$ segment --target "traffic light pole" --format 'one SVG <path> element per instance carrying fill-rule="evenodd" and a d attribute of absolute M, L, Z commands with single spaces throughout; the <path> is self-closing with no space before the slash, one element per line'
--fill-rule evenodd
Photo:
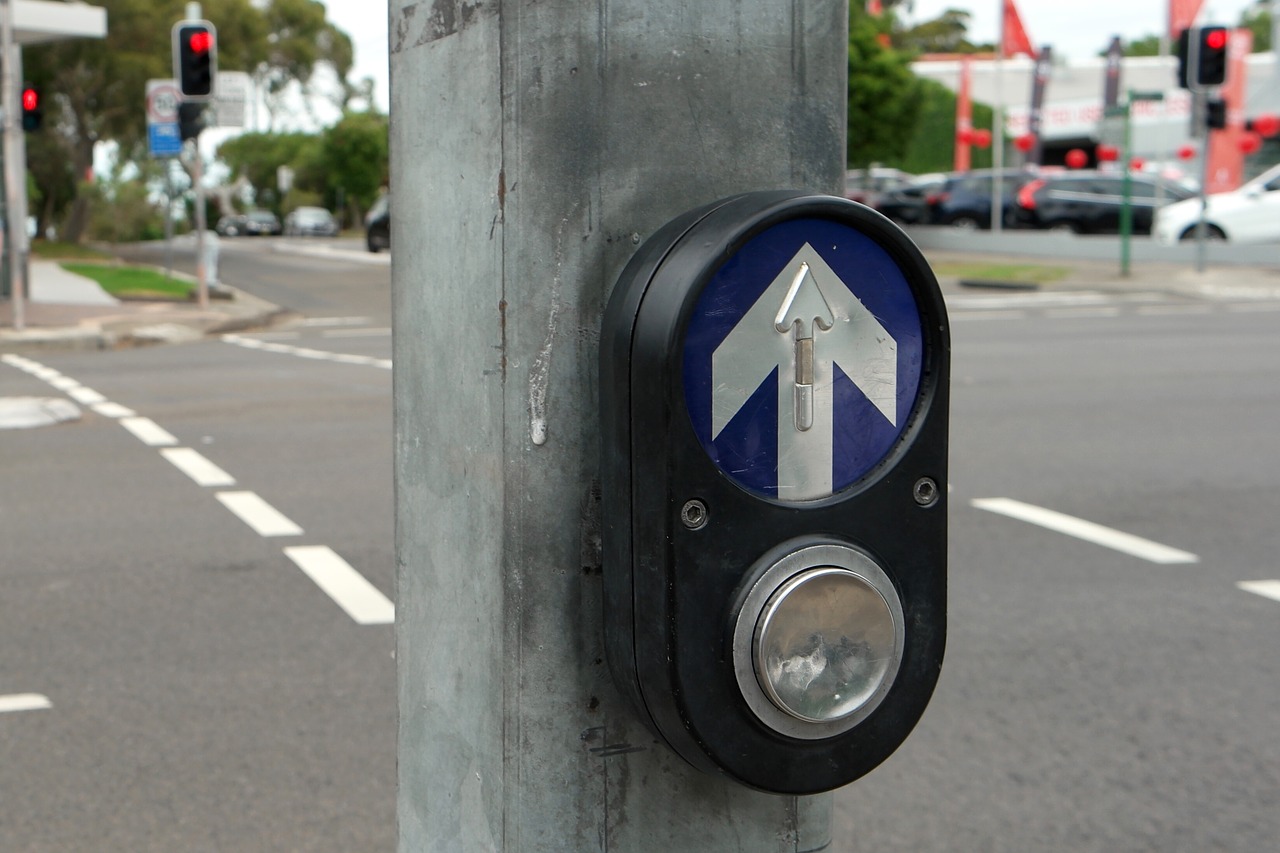
<path fill-rule="evenodd" d="M 0 0 L 0 25 L 3 29 L 0 39 L 0 107 L 3 111 L 3 139 L 6 240 L 13 328 L 17 330 L 25 329 L 25 297 L 28 247 L 25 166 L 25 139 L 21 125 L 21 111 L 18 100 L 18 89 L 22 84 L 21 49 L 13 39 L 13 13 L 12 0 Z"/>
<path fill-rule="evenodd" d="M 413 0 L 391 0 L 390 20 L 395 446 L 396 503 L 399 847 L 404 851 L 699 851 L 703 853 L 796 853 L 830 848 L 832 796 L 770 796 L 691 768 L 644 726 L 616 689 L 605 662 L 602 610 L 598 348 L 604 304 L 627 261 L 660 226 L 689 209 L 747 190 L 794 187 L 839 194 L 844 172 L 848 4 L 843 0 L 551 0 L 541 3 L 444 4 L 450 13 L 426 15 Z"/>

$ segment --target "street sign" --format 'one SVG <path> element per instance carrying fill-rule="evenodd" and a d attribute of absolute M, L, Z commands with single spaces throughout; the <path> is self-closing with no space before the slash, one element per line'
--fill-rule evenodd
<path fill-rule="evenodd" d="M 219 71 L 216 81 L 216 90 L 213 102 L 214 117 L 209 124 L 227 128 L 246 128 L 249 109 L 249 95 L 251 87 L 251 79 L 249 73 L 232 71 Z"/>
<path fill-rule="evenodd" d="M 148 128 L 148 142 L 150 156 L 160 158 L 177 156 L 181 153 L 182 145 L 178 122 L 178 111 L 183 99 L 175 80 L 153 79 L 147 81 L 145 103 Z"/>
<path fill-rule="evenodd" d="M 177 121 L 176 122 L 154 123 L 148 125 L 148 136 L 149 152 L 151 156 L 161 158 L 178 156 L 182 150 L 182 141 Z"/>
<path fill-rule="evenodd" d="M 914 243 L 885 217 L 846 199 L 792 192 L 760 192 L 731 197 L 673 220 L 644 242 L 619 279 L 604 316 L 601 338 L 601 504 L 606 647 L 614 680 L 655 735 L 694 766 L 776 794 L 809 794 L 844 785 L 878 765 L 905 739 L 929 701 L 942 662 L 946 617 L 946 494 L 949 351 L 946 311 L 935 277 Z"/>
<path fill-rule="evenodd" d="M 685 342 L 684 379 L 687 403 L 699 441 L 724 474 L 750 490 L 782 500 L 819 500 L 848 487 L 880 461 L 899 438 L 919 386 L 922 342 L 920 321 L 912 291 L 886 251 L 863 234 L 838 222 L 793 220 L 778 225 L 752 239 L 706 286 L 692 315 Z"/>
<path fill-rule="evenodd" d="M 147 120 L 149 124 L 155 123 L 177 122 L 178 108 L 183 99 L 176 82 L 172 80 L 151 79 L 146 82 L 146 102 Z"/>

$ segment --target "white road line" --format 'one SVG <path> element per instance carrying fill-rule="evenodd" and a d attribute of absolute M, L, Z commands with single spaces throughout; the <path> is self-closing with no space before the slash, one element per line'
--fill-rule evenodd
<path fill-rule="evenodd" d="M 1239 589 L 1278 601 L 1280 601 L 1280 580 L 1260 580 L 1256 581 L 1246 581 L 1235 584 Z"/>
<path fill-rule="evenodd" d="M 335 552 L 326 546 L 299 546 L 284 549 L 284 553 L 324 592 L 332 598 L 357 624 L 366 625 L 394 623 L 395 607 L 388 598 Z"/>
<path fill-rule="evenodd" d="M 0 713 L 5 713 L 48 709 L 52 708 L 52 703 L 45 695 L 31 693 L 29 694 L 14 694 L 0 696 Z"/>
<path fill-rule="evenodd" d="M 347 317 L 309 318 L 302 321 L 299 325 L 306 327 L 325 327 L 348 326 L 357 326 L 366 325 L 371 322 L 371 318 L 360 316 L 351 316 Z"/>
<path fill-rule="evenodd" d="M 95 390 L 84 386 L 67 389 L 66 393 L 77 402 L 87 406 L 92 406 L 106 402 L 106 398 Z"/>
<path fill-rule="evenodd" d="M 193 448 L 165 448 L 160 451 L 161 455 L 200 486 L 207 487 L 235 486 L 236 480 Z"/>
<path fill-rule="evenodd" d="M 1021 319 L 1027 316 L 1026 311 L 1016 310 L 996 310 L 988 311 L 974 310 L 972 311 L 958 311 L 951 313 L 949 319 L 953 321 L 974 320 L 998 320 Z"/>
<path fill-rule="evenodd" d="M 59 376 L 45 380 L 53 387 L 62 391 L 68 391 L 80 387 L 80 383 L 76 380 L 66 376 L 59 375 Z"/>
<path fill-rule="evenodd" d="M 1155 305 L 1138 307 L 1137 314 L 1145 316 L 1167 316 L 1200 315 L 1208 314 L 1213 310 L 1213 306 L 1202 304 L 1193 304 L 1191 305 Z"/>
<path fill-rule="evenodd" d="M 119 423 L 141 441 L 150 446 L 177 445 L 178 441 L 175 437 L 148 418 L 137 416 L 120 418 Z"/>
<path fill-rule="evenodd" d="M 1045 311 L 1047 317 L 1058 319 L 1105 318 L 1118 317 L 1122 310 L 1118 307 L 1083 307 L 1081 308 L 1058 308 Z"/>
<path fill-rule="evenodd" d="M 1233 304 L 1227 306 L 1226 310 L 1231 313 L 1250 313 L 1273 312 L 1280 311 L 1280 302 L 1272 302 L 1268 303 L 1255 303 Z"/>
<path fill-rule="evenodd" d="M 347 338 L 370 337 L 385 337 L 391 335 L 391 329 L 387 327 L 361 328 L 331 329 L 322 331 L 321 335 L 325 338 Z"/>
<path fill-rule="evenodd" d="M 107 401 L 92 405 L 92 410 L 102 416 L 115 419 L 133 417 L 137 414 L 135 411 L 117 403 Z"/>
<path fill-rule="evenodd" d="M 294 356 L 311 360 L 331 361 L 340 363 L 374 367 L 387 370 L 392 369 L 392 360 L 360 355 L 338 353 L 265 341 L 234 334 L 222 335 L 222 341 L 229 344 L 257 350 Z"/>
<path fill-rule="evenodd" d="M 295 340 L 300 337 L 300 333 L 296 331 L 278 331 L 276 332 L 257 332 L 253 333 L 253 338 L 260 340 Z"/>
<path fill-rule="evenodd" d="M 1197 555 L 1054 511 L 1006 498 L 973 499 L 970 504 L 977 508 L 1017 519 L 1160 564 L 1175 564 L 1194 563 L 1200 561 Z"/>
<path fill-rule="evenodd" d="M 217 499 L 229 510 L 263 537 L 302 535 L 303 530 L 253 492 L 242 491 L 238 492 L 221 492 L 216 494 Z"/>

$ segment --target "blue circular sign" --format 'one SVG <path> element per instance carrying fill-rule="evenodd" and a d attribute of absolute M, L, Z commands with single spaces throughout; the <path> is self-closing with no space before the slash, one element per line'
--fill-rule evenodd
<path fill-rule="evenodd" d="M 828 497 L 856 483 L 890 452 L 905 428 L 920 387 L 924 358 L 923 332 L 916 297 L 902 270 L 879 243 L 846 223 L 822 218 L 797 218 L 772 225 L 748 241 L 717 269 L 698 297 L 684 337 L 683 378 L 685 398 L 694 431 L 708 455 L 725 475 L 750 492 L 784 501 L 812 501 Z"/>

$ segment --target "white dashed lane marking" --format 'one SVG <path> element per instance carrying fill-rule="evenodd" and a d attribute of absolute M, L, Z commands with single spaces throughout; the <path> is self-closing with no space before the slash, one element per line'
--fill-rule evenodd
<path fill-rule="evenodd" d="M 1159 564 L 1182 564 L 1199 562 L 1197 555 L 1068 515 L 1007 498 L 973 499 L 970 504 L 976 508 L 1013 518 Z"/>
<path fill-rule="evenodd" d="M 1246 581 L 1237 583 L 1237 587 L 1242 590 L 1280 602 L 1280 580 L 1259 580 L 1257 581 Z"/>
<path fill-rule="evenodd" d="M 181 447 L 177 448 L 164 448 L 160 452 L 163 457 L 188 476 L 198 485 L 206 487 L 218 487 L 235 485 L 235 479 L 195 450 L 190 448 Z"/>
<path fill-rule="evenodd" d="M 138 416 L 121 418 L 119 422 L 123 427 L 148 446 L 169 446 L 178 444 L 177 438 L 148 418 Z"/>
<path fill-rule="evenodd" d="M 358 624 L 393 624 L 395 612 L 392 602 L 336 553 L 326 546 L 300 546 L 285 548 L 284 552 L 305 574 Z"/>
<path fill-rule="evenodd" d="M 0 362 L 10 365 L 52 385 L 104 417 L 113 419 L 146 445 L 159 448 L 160 455 L 201 487 L 217 488 L 237 485 L 235 478 L 196 450 L 178 446 L 178 439 L 153 421 L 120 404 L 108 400 L 99 393 L 60 373 L 20 355 L 0 354 Z M 390 624 L 394 622 L 394 604 L 334 551 L 326 546 L 299 546 L 284 549 L 285 555 L 342 608 L 359 625 Z M 223 491 L 215 493 L 216 500 L 262 537 L 301 536 L 303 529 L 252 491 Z M 0 713 L 52 707 L 48 699 L 38 694 L 0 695 Z M 308 350 L 306 356 L 390 368 L 390 361 Z M 367 318 L 336 318 L 312 325 L 346 326 L 367 322 Z M 251 348 L 273 349 L 279 345 L 246 339 Z"/>
<path fill-rule="evenodd" d="M 215 496 L 225 507 L 261 536 L 268 537 L 301 535 L 304 530 L 277 510 L 256 494 L 248 491 L 220 492 Z"/>
<path fill-rule="evenodd" d="M 29 693 L 27 694 L 14 694 L 0 696 L 0 714 L 27 711 L 50 709 L 53 705 L 45 695 Z"/>

